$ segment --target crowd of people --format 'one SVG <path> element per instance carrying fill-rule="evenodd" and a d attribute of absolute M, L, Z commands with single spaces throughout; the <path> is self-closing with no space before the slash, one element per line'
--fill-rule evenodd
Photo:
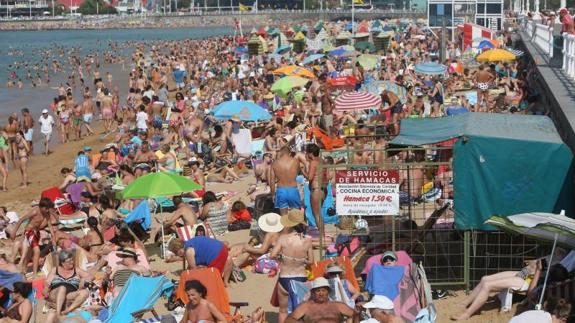
<path fill-rule="evenodd" d="M 386 148 L 388 139 L 398 134 L 402 118 L 434 118 L 469 112 L 537 114 L 548 113 L 527 81 L 528 72 L 522 60 L 484 64 L 469 64 L 461 58 L 469 50 L 449 41 L 444 55 L 439 55 L 441 39 L 421 25 L 383 22 L 396 30 L 388 47 L 380 51 L 377 64 L 371 68 L 355 60 L 361 51 L 342 56 L 325 55 L 312 63 L 307 83 L 280 94 L 271 87 L 281 76 L 273 71 L 291 65 L 302 65 L 308 53 L 289 52 L 283 55 L 249 55 L 237 49 L 245 44 L 230 36 L 193 40 L 167 41 L 150 46 L 135 42 L 129 60 L 106 55 L 102 63 L 97 56 L 70 56 L 75 82 L 56 87 L 57 97 L 38 117 L 26 109 L 11 115 L 0 137 L 0 172 L 3 178 L 2 189 L 7 190 L 8 166 L 20 170 L 22 187 L 28 185 L 27 166 L 33 154 L 32 134 L 39 127 L 45 147 L 39 154 L 50 154 L 50 139 L 57 134 L 62 145 L 102 131 L 101 140 L 108 142 L 101 150 L 86 145 L 71 162 L 61 164 L 62 182 L 57 184 L 57 200 L 44 195 L 27 214 L 19 218 L 0 211 L 0 228 L 10 240 L 8 255 L 1 258 L 0 270 L 19 276 L 10 288 L 3 288 L 0 304 L 12 297 L 1 321 L 28 322 L 32 314 L 30 299 L 33 281 L 43 281 L 42 294 L 49 309 L 47 322 L 85 322 L 102 317 L 103 309 L 117 298 L 131 275 L 156 276 L 168 274 L 158 268 L 152 270 L 149 247 L 157 242 L 167 247 L 161 261 L 184 262 L 189 270 L 205 267 L 218 269 L 225 287 L 233 280 L 241 286 L 241 268 L 249 264 L 263 265 L 262 271 L 279 276 L 272 296 L 279 309 L 278 322 L 321 321 L 408 322 L 394 307 L 395 292 L 370 293 L 357 287 L 345 274 L 344 264 L 332 263 L 321 276 L 310 277 L 310 266 L 319 260 L 313 250 L 320 244 L 308 234 L 312 229 L 302 209 L 311 207 L 314 223 L 321 223 L 322 201 L 335 177 L 331 170 L 318 175 L 320 163 L 374 164 L 440 157 L 402 153 L 394 156 L 372 150 L 353 154 L 349 160 L 321 159 L 326 142 L 343 136 L 346 128 L 354 128 L 356 147 Z M 125 218 L 147 200 L 121 199 L 121 191 L 138 179 L 154 172 L 182 174 L 203 187 L 169 199 L 173 214 L 150 225 L 141 220 L 126 225 Z M 355 78 L 352 88 L 359 89 L 373 81 L 387 81 L 401 91 L 384 88 L 379 94 L 382 105 L 354 112 L 339 112 L 334 99 L 345 89 L 331 86 L 327 80 L 340 76 Z M 536 264 L 523 271 L 484 279 L 464 302 L 464 310 L 452 319 L 466 320 L 481 307 L 491 292 L 522 285 L 528 275 L 536 275 Z M 221 322 L 229 319 L 207 297 L 211 292 L 198 280 L 181 281 L 189 299 L 180 322 Z M 262 122 L 242 119 L 242 111 L 223 119 L 214 117 L 216 106 L 227 101 L 249 101 L 271 113 L 271 118 Z M 112 74 L 100 75 L 101 63 L 130 65 L 128 92 L 121 94 Z M 208 188 L 240 182 L 253 174 L 257 180 L 242 199 Z M 404 274 L 399 255 L 389 250 L 376 262 L 377 271 Z M 401 188 L 415 199 L 422 198 L 425 173 L 416 169 L 409 185 L 404 181 Z M 432 174 L 442 188 L 441 199 L 453 199 L 451 170 L 445 167 Z M 230 245 L 219 238 L 227 232 L 255 228 L 258 233 L 244 242 Z M 446 73 L 440 77 L 416 73 L 415 65 L 428 62 L 445 63 Z M 565 319 L 570 305 L 560 302 L 546 313 L 555 321 Z M 81 232 L 64 230 L 59 224 L 63 218 L 81 218 Z M 345 28 L 343 23 L 326 23 L 323 27 L 332 38 Z M 260 215 L 255 213 L 255 201 L 269 195 L 271 202 Z M 300 283 L 309 288 L 309 296 L 300 300 L 292 289 Z M 265 320 L 261 308 L 243 318 L 254 323 Z M 71 213 L 63 216 L 61 198 L 74 207 Z M 304 203 L 301 182 L 310 189 L 310 203 Z M 511 35 L 503 32 L 498 43 L 511 45 Z M 180 228 L 193 228 L 188 240 L 181 237 Z M 252 143 L 258 137 L 264 145 L 252 152 Z M 269 51 L 274 52 L 273 36 L 261 33 L 271 41 Z M 180 237 L 166 242 L 164 235 Z M 297 140 L 304 134 L 308 135 L 303 144 Z M 375 143 L 360 138 L 376 138 Z M 341 301 L 331 299 L 335 292 Z"/>

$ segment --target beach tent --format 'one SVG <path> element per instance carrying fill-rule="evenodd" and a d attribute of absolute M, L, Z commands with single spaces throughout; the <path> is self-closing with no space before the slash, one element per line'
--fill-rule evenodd
<path fill-rule="evenodd" d="M 465 49 L 469 47 L 473 47 L 473 40 L 477 38 L 481 38 L 492 39 L 493 37 L 493 30 L 475 24 L 469 23 L 465 23 L 462 25 L 458 25 L 458 29 L 463 32 L 463 48 Z"/>
<path fill-rule="evenodd" d="M 571 151 L 562 141 L 551 119 L 545 116 L 540 116 L 475 113 L 465 113 L 450 117 L 431 119 L 402 119 L 400 134 L 390 143 L 399 145 L 418 146 L 442 142 L 450 139 L 459 138 L 454 146 L 453 170 L 454 174 L 454 190 L 455 224 L 458 229 L 494 229 L 483 223 L 494 214 L 506 215 L 530 212 L 544 212 L 559 213 L 563 208 L 568 215 L 573 214 L 573 179 L 571 166 L 573 159 Z"/>

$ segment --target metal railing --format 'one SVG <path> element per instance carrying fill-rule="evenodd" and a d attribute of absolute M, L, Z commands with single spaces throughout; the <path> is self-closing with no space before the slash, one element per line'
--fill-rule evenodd
<path fill-rule="evenodd" d="M 533 20 L 525 20 L 526 31 L 530 41 L 534 43 L 540 49 L 550 58 L 552 58 L 554 54 L 553 41 L 554 43 L 553 31 L 553 27 L 548 26 L 537 22 Z"/>
<path fill-rule="evenodd" d="M 575 35 L 571 35 L 563 32 L 563 63 L 562 68 L 569 77 L 575 78 Z"/>

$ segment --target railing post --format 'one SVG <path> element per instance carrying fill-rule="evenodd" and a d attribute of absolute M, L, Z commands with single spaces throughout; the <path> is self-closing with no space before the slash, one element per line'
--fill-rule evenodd
<path fill-rule="evenodd" d="M 553 27 L 549 27 L 549 41 L 548 39 L 549 45 L 549 58 L 553 58 L 554 52 L 554 40 L 553 31 Z"/>
<path fill-rule="evenodd" d="M 466 293 L 466 294 L 469 292 L 470 288 L 470 232 L 471 231 L 468 230 L 464 231 L 464 274 L 463 272 L 464 278 L 464 282 Z"/>

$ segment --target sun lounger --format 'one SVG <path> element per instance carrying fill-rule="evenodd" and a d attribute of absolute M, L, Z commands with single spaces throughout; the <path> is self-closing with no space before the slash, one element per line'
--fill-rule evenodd
<path fill-rule="evenodd" d="M 229 298 L 227 290 L 224 285 L 219 270 L 215 268 L 199 268 L 197 269 L 182 271 L 176 291 L 176 297 L 185 304 L 187 304 L 189 300 L 185 290 L 185 281 L 198 280 L 205 286 L 208 291 L 207 295 L 207 299 L 215 305 L 226 317 L 230 321 L 233 317 L 237 315 L 240 308 L 249 305 L 247 302 L 229 302 Z M 231 307 L 236 308 L 232 314 Z"/>
<path fill-rule="evenodd" d="M 314 263 L 311 267 L 312 276 L 316 278 L 318 277 L 322 277 L 325 275 L 325 271 L 328 265 L 334 262 L 336 262 L 343 266 L 345 272 L 345 276 L 344 278 L 351 282 L 356 289 L 359 289 L 359 285 L 354 271 L 353 265 L 350 258 L 345 256 L 340 257 L 336 257 Z"/>
<path fill-rule="evenodd" d="M 170 296 L 174 288 L 174 284 L 164 276 L 150 277 L 143 277 L 132 274 L 126 284 L 118 296 L 111 305 L 109 309 L 111 315 L 106 319 L 105 323 L 123 323 L 141 319 L 141 316 L 150 311 L 158 318 L 158 314 L 154 311 L 153 306 L 162 295 Z"/>

